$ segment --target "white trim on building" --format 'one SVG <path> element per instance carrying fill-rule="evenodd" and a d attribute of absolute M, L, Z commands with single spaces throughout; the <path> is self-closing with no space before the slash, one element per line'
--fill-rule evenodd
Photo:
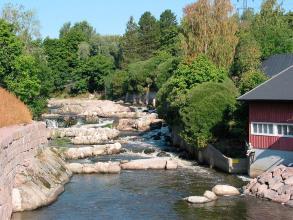
<path fill-rule="evenodd" d="M 287 137 L 293 138 L 293 124 L 291 123 L 281 123 L 263 122 L 251 122 L 250 125 L 251 134 L 254 135 L 268 136 Z"/>

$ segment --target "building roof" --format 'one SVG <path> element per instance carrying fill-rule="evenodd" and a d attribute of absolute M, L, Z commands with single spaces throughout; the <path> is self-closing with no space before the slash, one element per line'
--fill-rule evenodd
<path fill-rule="evenodd" d="M 290 64 L 292 65 L 288 67 L 277 74 L 275 75 L 271 78 L 250 91 L 239 97 L 238 100 L 249 101 L 259 101 L 263 100 L 280 101 L 293 101 L 293 64 Z"/>
<path fill-rule="evenodd" d="M 271 77 L 279 73 L 290 66 L 293 65 L 293 53 L 289 53 L 291 54 L 279 54 L 271 56 L 266 60 L 262 62 L 262 69 L 267 76 Z"/>

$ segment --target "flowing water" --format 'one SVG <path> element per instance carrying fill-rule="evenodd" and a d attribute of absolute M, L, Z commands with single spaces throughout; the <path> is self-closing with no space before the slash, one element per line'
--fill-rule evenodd
<path fill-rule="evenodd" d="M 215 185 L 221 183 L 230 184 L 239 188 L 245 184 L 239 177 L 222 173 L 211 169 L 199 166 L 190 161 L 179 159 L 180 152 L 174 152 L 174 148 L 170 147 L 163 137 L 168 132 L 168 128 L 165 127 L 160 130 L 149 132 L 143 135 L 126 134 L 122 135 L 119 139 L 125 149 L 123 153 L 116 155 L 101 156 L 82 160 L 78 162 L 115 161 L 150 157 L 165 156 L 170 156 L 177 160 L 183 168 L 177 170 L 167 171 L 122 171 L 121 174 L 104 175 L 100 174 L 82 175 L 74 175 L 71 180 L 65 187 L 65 192 L 60 196 L 56 202 L 49 206 L 33 211 L 29 211 L 13 214 L 12 220 L 72 220 L 125 219 L 200 219 L 208 220 L 223 219 L 239 220 L 243 219 L 272 220 L 278 219 L 285 220 L 293 219 L 293 210 L 276 203 L 261 200 L 250 197 L 243 196 L 229 197 L 221 197 L 217 201 L 200 205 L 192 205 L 181 199 L 191 195 L 202 195 L 205 190 L 209 190 Z M 159 131 L 161 135 L 159 140 L 158 136 Z"/>

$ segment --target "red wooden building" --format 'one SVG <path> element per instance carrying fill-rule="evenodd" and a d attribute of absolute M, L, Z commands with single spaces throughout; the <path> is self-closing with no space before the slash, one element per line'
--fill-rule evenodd
<path fill-rule="evenodd" d="M 271 78 L 262 84 L 238 98 L 238 100 L 249 102 L 249 143 L 255 154 L 254 162 L 256 167 L 253 172 L 257 174 L 281 163 L 287 165 L 293 164 L 293 54 L 286 54 L 272 57 L 263 63 L 263 69 Z"/>

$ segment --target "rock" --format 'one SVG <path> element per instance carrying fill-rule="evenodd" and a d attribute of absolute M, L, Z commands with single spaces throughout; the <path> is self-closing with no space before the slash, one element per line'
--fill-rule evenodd
<path fill-rule="evenodd" d="M 163 158 L 153 158 L 149 159 L 143 159 L 133 160 L 129 162 L 121 164 L 121 168 L 125 170 L 138 170 L 157 169 L 176 169 L 177 167 L 177 163 L 174 161 L 171 162 L 170 160 Z"/>
<path fill-rule="evenodd" d="M 142 151 L 146 154 L 151 154 L 155 152 L 156 150 L 153 148 L 147 148 Z"/>
<path fill-rule="evenodd" d="M 256 191 L 257 196 L 262 197 L 260 198 L 264 197 L 265 192 L 268 188 L 269 187 L 265 184 L 262 184 L 264 185 L 260 185 L 257 189 L 257 193 Z"/>
<path fill-rule="evenodd" d="M 70 170 L 66 167 L 65 163 L 59 155 L 48 148 L 45 148 L 43 151 L 39 152 L 37 156 L 33 159 L 30 166 L 21 173 L 19 174 L 18 178 L 17 183 L 12 191 L 13 212 L 28 210 L 32 210 L 42 206 L 47 205 L 53 202 L 64 189 L 63 185 L 68 182 L 72 174 Z"/>
<path fill-rule="evenodd" d="M 120 164 L 119 162 L 96 162 L 98 163 L 90 164 L 71 163 L 70 163 L 66 165 L 68 169 L 69 169 L 74 173 L 84 173 L 88 174 L 93 173 L 101 173 L 105 174 L 107 173 L 111 174 L 120 173 L 121 169 Z"/>
<path fill-rule="evenodd" d="M 269 189 L 264 192 L 264 197 L 268 199 L 273 200 L 273 201 L 276 200 L 277 196 L 278 198 L 278 193 L 275 191 Z"/>
<path fill-rule="evenodd" d="M 91 147 L 70 148 L 68 148 L 64 153 L 66 159 L 79 159 L 93 156 L 104 155 L 109 155 L 116 154 L 120 153 L 120 151 L 122 147 L 120 143 L 115 143 L 113 144 L 99 145 L 95 145 Z"/>
<path fill-rule="evenodd" d="M 183 199 L 190 203 L 196 204 L 200 204 L 209 202 L 212 201 L 207 198 L 208 197 L 202 196 L 190 196 Z"/>
<path fill-rule="evenodd" d="M 161 138 L 162 137 L 158 135 L 154 135 L 152 138 L 155 140 L 160 140 Z"/>
<path fill-rule="evenodd" d="M 157 156 L 158 157 L 170 157 L 171 155 L 169 153 L 162 151 L 158 153 Z"/>
<path fill-rule="evenodd" d="M 240 193 L 238 189 L 232 186 L 228 185 L 217 185 L 215 186 L 214 186 L 212 190 L 216 195 L 220 196 L 224 196 L 224 195 L 228 196 L 239 195 Z"/>
<path fill-rule="evenodd" d="M 267 183 L 268 183 L 271 178 L 272 180 L 272 173 L 270 172 L 265 172 L 264 174 L 258 177 L 258 182 L 262 184 Z"/>
<path fill-rule="evenodd" d="M 217 199 L 217 195 L 213 192 L 208 190 L 206 190 L 203 196 L 212 201 Z"/>
<path fill-rule="evenodd" d="M 177 162 L 176 162 L 173 160 L 167 160 L 166 169 L 169 170 L 177 169 L 178 166 Z"/>
<path fill-rule="evenodd" d="M 289 177 L 283 182 L 288 185 L 293 185 L 293 176 Z"/>

